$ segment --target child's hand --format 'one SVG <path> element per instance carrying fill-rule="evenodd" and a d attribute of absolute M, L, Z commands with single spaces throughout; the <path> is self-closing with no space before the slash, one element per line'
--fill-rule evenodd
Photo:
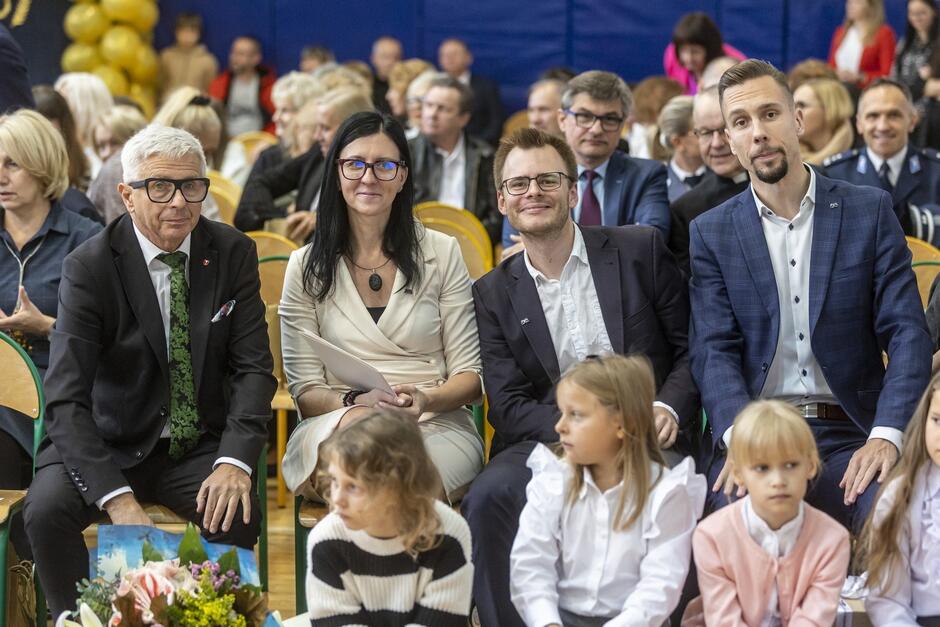
<path fill-rule="evenodd" d="M 743 484 L 737 484 L 731 471 L 731 463 L 726 459 L 723 467 L 715 483 L 712 488 L 713 492 L 723 491 L 726 496 L 730 497 L 736 485 L 737 487 L 736 498 L 742 498 L 747 494 L 747 490 Z"/>

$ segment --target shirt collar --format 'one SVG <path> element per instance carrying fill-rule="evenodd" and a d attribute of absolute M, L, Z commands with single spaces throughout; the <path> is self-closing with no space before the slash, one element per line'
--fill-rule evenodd
<path fill-rule="evenodd" d="M 469 70 L 466 70 L 456 79 L 465 85 L 470 85 L 471 74 Z"/>
<path fill-rule="evenodd" d="M 566 270 L 572 259 L 575 259 L 584 264 L 588 263 L 586 248 L 579 226 L 575 224 L 574 233 L 574 240 L 570 256 L 564 267 Z M 524 249 L 523 256 L 527 270 L 537 284 L 541 281 L 549 281 L 538 269 L 533 266 L 529 257 L 528 251 Z"/>
<path fill-rule="evenodd" d="M 706 166 L 702 165 L 694 172 L 690 172 L 685 170 L 675 162 L 675 158 L 672 158 L 669 163 L 669 166 L 678 177 L 683 181 L 690 176 L 702 176 L 706 171 Z"/>
<path fill-rule="evenodd" d="M 752 508 L 750 494 L 745 497 L 744 514 L 747 528 L 749 533 L 755 541 L 763 547 L 763 540 L 771 537 L 776 536 L 779 555 L 772 556 L 776 558 L 787 554 L 795 545 L 801 531 L 805 514 L 804 502 L 800 502 L 797 515 L 790 521 L 786 523 L 776 530 L 772 530 L 769 526 Z"/>
<path fill-rule="evenodd" d="M 906 144 L 899 152 L 887 159 L 888 165 L 892 173 L 896 174 L 900 173 L 909 147 Z M 875 154 L 866 146 L 866 154 L 873 167 L 873 171 L 877 174 L 880 169 L 882 164 L 885 160 Z"/>
<path fill-rule="evenodd" d="M 148 239 L 138 228 L 136 224 L 133 224 L 133 229 L 143 254 L 146 266 L 149 267 L 157 256 L 176 251 L 164 251 Z M 189 232 L 177 250 L 183 252 L 187 255 L 187 261 L 189 260 L 190 254 L 191 238 L 192 234 Z"/>
<path fill-rule="evenodd" d="M 439 155 L 443 157 L 445 161 L 450 162 L 456 160 L 462 155 L 465 149 L 465 139 L 464 134 L 462 131 L 458 138 L 458 140 L 454 148 L 450 153 L 436 146 L 435 145 L 435 150 Z"/>
<path fill-rule="evenodd" d="M 810 179 L 806 192 L 800 202 L 799 212 L 792 222 L 797 222 L 803 220 L 810 214 L 815 205 L 816 181 L 816 177 L 814 169 L 803 164 L 803 166 L 808 170 Z M 774 212 L 762 202 L 757 195 L 752 183 L 749 187 L 756 205 L 760 217 L 765 217 L 768 211 L 772 213 Z"/>
<path fill-rule="evenodd" d="M 597 174 L 597 178 L 603 180 L 606 175 L 606 171 L 610 162 L 609 156 L 601 165 L 593 169 Z M 580 181 L 582 175 L 585 171 L 590 169 L 578 164 L 578 176 Z"/>
<path fill-rule="evenodd" d="M 748 174 L 746 170 L 744 170 L 734 175 L 731 179 L 734 183 L 740 183 L 748 181 Z"/>
<path fill-rule="evenodd" d="M 589 490 L 593 490 L 597 494 L 603 496 L 612 493 L 616 493 L 622 488 L 623 484 L 622 480 L 604 492 L 597 486 L 590 471 L 587 467 L 582 467 L 583 479 L 581 487 L 578 496 L 579 501 L 586 498 Z"/>

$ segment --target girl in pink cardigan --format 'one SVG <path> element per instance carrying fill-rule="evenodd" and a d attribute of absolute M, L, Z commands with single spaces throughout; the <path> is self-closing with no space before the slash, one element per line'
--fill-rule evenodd
<path fill-rule="evenodd" d="M 869 592 L 865 606 L 874 625 L 909 626 L 940 624 L 940 376 L 935 376 L 926 390 L 907 427 L 900 459 L 882 489 L 875 507 L 863 532 L 859 547 L 865 551 L 860 560 L 867 567 Z"/>
<path fill-rule="evenodd" d="M 702 621 L 708 626 L 776 627 L 780 625 L 830 627 L 835 619 L 850 556 L 849 534 L 838 522 L 802 501 L 809 481 L 817 474 L 820 463 L 814 437 L 803 417 L 791 405 L 778 401 L 757 401 L 747 406 L 735 420 L 728 456 L 736 481 L 747 489 L 747 496 L 707 517 L 693 534 L 693 550 L 705 612 L 695 620 L 684 621 L 684 625 Z M 685 615 L 695 614 L 692 605 Z"/>

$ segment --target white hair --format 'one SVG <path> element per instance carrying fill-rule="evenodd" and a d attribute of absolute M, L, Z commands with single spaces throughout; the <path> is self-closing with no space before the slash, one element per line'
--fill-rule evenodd
<path fill-rule="evenodd" d="M 205 155 L 199 141 L 190 133 L 184 130 L 151 123 L 131 138 L 122 148 L 121 159 L 124 183 L 128 183 L 141 178 L 141 170 L 145 161 L 155 156 L 165 157 L 174 160 L 179 160 L 194 156 L 198 159 L 200 176 L 204 176 L 207 168 Z"/>
<path fill-rule="evenodd" d="M 64 97 L 75 120 L 78 137 L 83 146 L 94 146 L 93 135 L 94 129 L 101 117 L 108 113 L 114 105 L 113 98 L 104 81 L 96 75 L 89 73 L 80 73 L 75 72 L 62 74 L 55 82 L 54 89 Z"/>
<path fill-rule="evenodd" d="M 273 85 L 271 96 L 276 106 L 285 106 L 289 104 L 295 109 L 299 109 L 308 101 L 317 99 L 323 95 L 324 91 L 318 80 L 308 73 L 294 71 L 279 78 Z"/>

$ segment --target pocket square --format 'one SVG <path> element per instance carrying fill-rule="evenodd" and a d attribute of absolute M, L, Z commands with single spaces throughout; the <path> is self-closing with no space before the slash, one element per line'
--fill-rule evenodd
<path fill-rule="evenodd" d="M 211 318 L 211 323 L 217 322 L 231 313 L 235 306 L 236 302 L 234 299 L 229 301 L 222 305 L 218 312 Z"/>

